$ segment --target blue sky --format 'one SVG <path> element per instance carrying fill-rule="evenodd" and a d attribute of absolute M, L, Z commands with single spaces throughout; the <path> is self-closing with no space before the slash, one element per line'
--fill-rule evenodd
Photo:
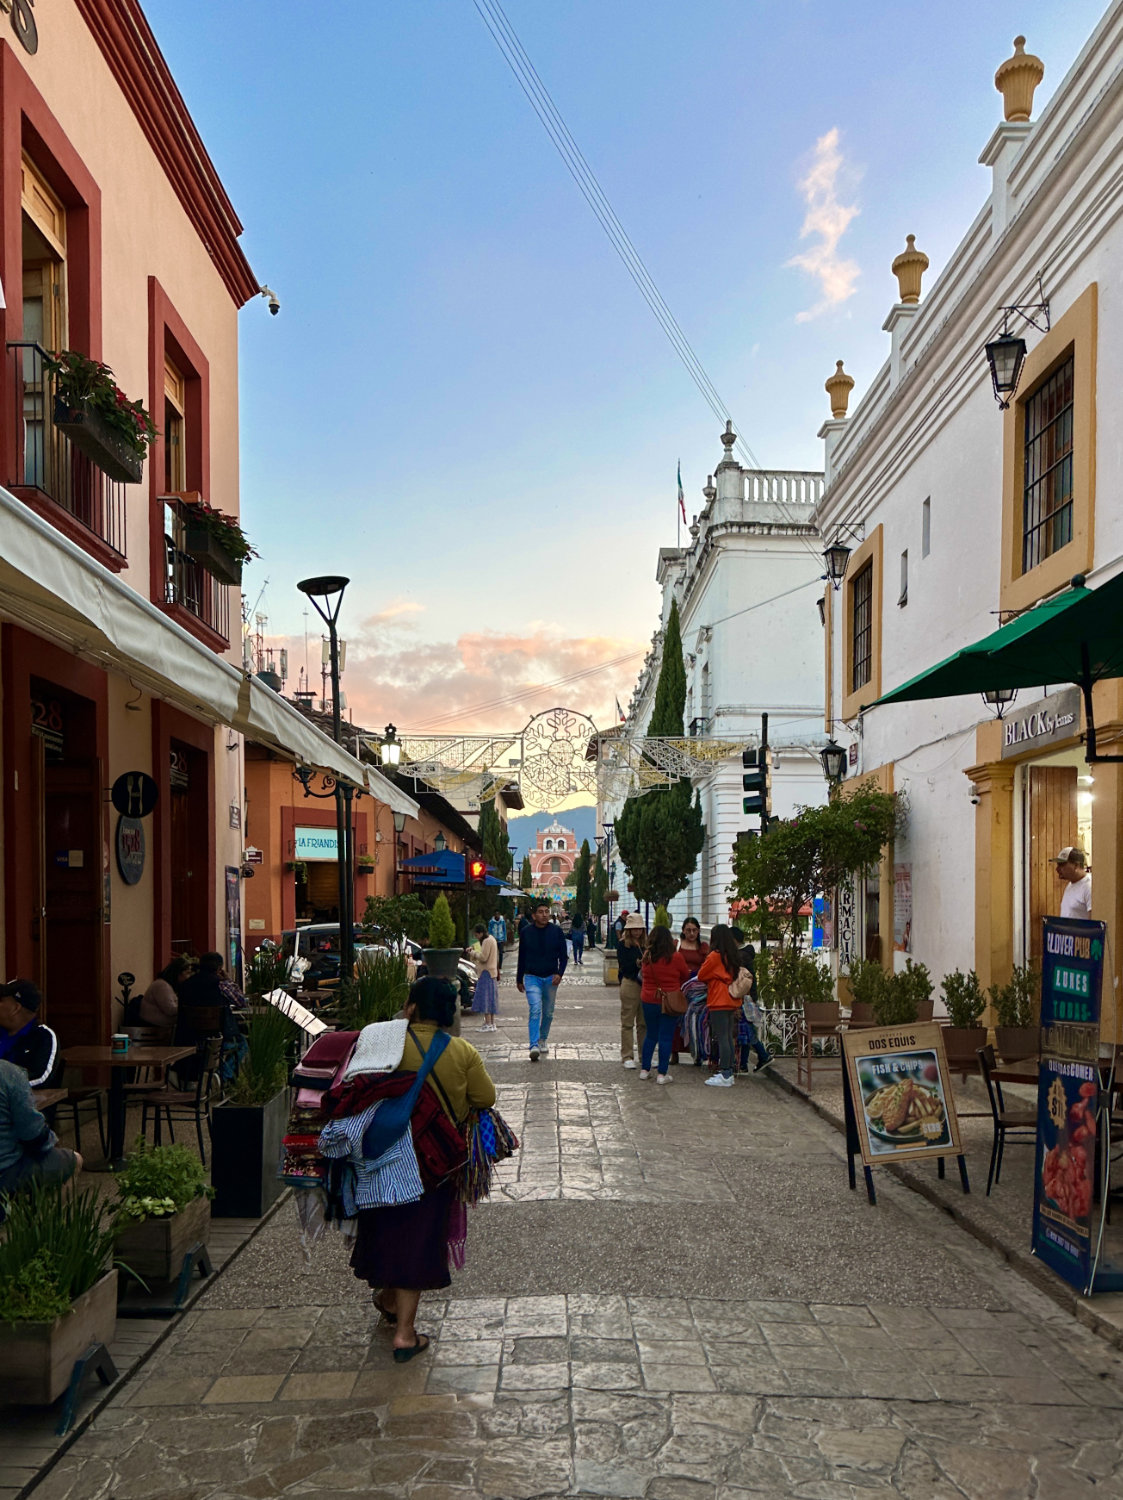
<path fill-rule="evenodd" d="M 328 8 L 291 0 L 145 0 L 149 19 L 242 220 L 250 263 L 282 299 L 277 319 L 259 302 L 242 312 L 242 513 L 263 558 L 246 575 L 251 601 L 268 578 L 262 607 L 299 664 L 302 601 L 293 584 L 312 571 L 347 571 L 348 697 L 370 724 L 514 727 L 559 700 L 608 721 L 614 694 L 625 700 L 657 618 L 656 549 L 675 542 L 675 464 L 681 459 L 689 513 L 720 454 L 717 424 L 613 253 L 469 0 L 341 0 Z M 881 325 L 896 295 L 889 267 L 909 231 L 930 257 L 929 285 L 985 199 L 988 175 L 976 159 L 1002 114 L 992 75 L 1019 31 L 1047 65 L 1038 111 L 1101 16 L 1101 0 L 1001 0 L 922 7 L 820 0 L 506 0 L 509 18 L 653 276 L 763 466 L 819 468 L 824 379 L 843 357 L 860 394 L 888 353 Z M 801 235 L 809 209 L 807 180 L 817 166 L 819 222 L 841 236 Z M 530 688 L 623 657 L 618 666 L 545 694 Z M 823 278 L 790 263 L 817 247 L 826 254 Z"/>

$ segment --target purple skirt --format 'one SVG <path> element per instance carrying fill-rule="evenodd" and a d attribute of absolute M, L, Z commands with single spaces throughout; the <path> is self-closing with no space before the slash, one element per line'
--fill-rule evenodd
<path fill-rule="evenodd" d="M 474 1013 L 480 1013 L 492 1015 L 496 1014 L 498 1009 L 498 989 L 496 981 L 485 969 L 478 977 L 475 989 L 472 1008 Z"/>
<path fill-rule="evenodd" d="M 415 1203 L 360 1210 L 357 1216 L 357 1236 L 350 1262 L 355 1275 L 374 1288 L 388 1287 L 409 1290 L 436 1290 L 450 1286 L 448 1246 L 449 1218 L 453 1197 L 451 1184 L 428 1191 Z"/>

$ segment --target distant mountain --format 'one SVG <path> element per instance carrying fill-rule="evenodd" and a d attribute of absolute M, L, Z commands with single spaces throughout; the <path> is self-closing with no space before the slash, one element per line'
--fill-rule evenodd
<path fill-rule="evenodd" d="M 544 812 L 508 818 L 508 830 L 510 842 L 517 850 L 516 860 L 521 864 L 522 857 L 535 845 L 538 832 L 547 827 L 556 820 L 563 826 L 574 831 L 578 846 L 586 838 L 595 855 L 595 835 L 596 813 L 595 807 L 589 805 L 576 807 L 556 814 Z"/>

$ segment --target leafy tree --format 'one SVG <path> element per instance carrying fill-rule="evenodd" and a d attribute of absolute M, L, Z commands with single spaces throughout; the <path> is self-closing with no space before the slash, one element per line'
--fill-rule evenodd
<path fill-rule="evenodd" d="M 810 903 L 817 892 L 833 890 L 854 872 L 864 872 L 878 864 L 883 847 L 891 841 L 908 809 L 901 794 L 883 793 L 868 785 L 858 788 L 852 795 L 819 807 L 800 807 L 792 819 L 771 819 L 767 832 L 754 839 L 738 842 L 734 852 L 734 894 L 776 916 L 783 910 L 790 943 L 798 948 L 801 930 L 800 908 Z"/>
<path fill-rule="evenodd" d="M 406 937 L 418 942 L 428 933 L 429 911 L 416 893 L 411 892 L 393 896 L 367 896 L 362 922 L 363 928 L 372 931 L 376 930 L 385 937 L 396 940 Z"/>
<path fill-rule="evenodd" d="M 520 871 L 519 884 L 521 889 L 529 891 L 533 883 L 532 867 L 528 853 L 523 859 Z"/>
<path fill-rule="evenodd" d="M 592 877 L 589 901 L 589 909 L 596 918 L 606 915 L 608 910 L 607 894 L 608 886 L 608 879 L 601 852 L 598 848 Z"/>
<path fill-rule="evenodd" d="M 510 854 L 508 833 L 495 808 L 494 797 L 481 803 L 478 828 L 484 859 L 500 878 L 507 878 L 512 866 L 512 858 Z"/>
<path fill-rule="evenodd" d="M 666 790 L 651 790 L 628 798 L 615 823 L 616 838 L 624 864 L 629 871 L 637 900 L 666 905 L 689 881 L 706 840 L 700 805 L 689 780 L 683 777 Z M 673 601 L 664 637 L 660 673 L 647 735 L 654 737 L 682 737 L 686 690 L 686 681 L 677 601 Z"/>
<path fill-rule="evenodd" d="M 591 851 L 587 838 L 582 843 L 575 871 L 575 893 L 573 903 L 574 911 L 584 915 L 588 914 L 590 908 L 591 886 Z"/>

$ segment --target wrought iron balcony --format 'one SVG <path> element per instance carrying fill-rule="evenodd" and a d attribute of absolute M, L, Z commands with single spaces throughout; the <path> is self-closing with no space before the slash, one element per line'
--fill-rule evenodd
<path fill-rule="evenodd" d="M 173 503 L 164 502 L 164 534 L 166 565 L 165 580 L 165 602 L 184 609 L 228 643 L 230 638 L 230 587 L 221 583 L 186 550 L 186 523 Z"/>
<path fill-rule="evenodd" d="M 80 543 L 93 537 L 101 546 L 94 550 L 110 549 L 105 559 L 119 568 L 126 559 L 125 486 L 106 475 L 92 459 L 77 450 L 55 424 L 54 379 L 46 363 L 48 353 L 35 342 L 8 343 L 11 358 L 15 441 L 6 483 L 46 518 Z"/>

